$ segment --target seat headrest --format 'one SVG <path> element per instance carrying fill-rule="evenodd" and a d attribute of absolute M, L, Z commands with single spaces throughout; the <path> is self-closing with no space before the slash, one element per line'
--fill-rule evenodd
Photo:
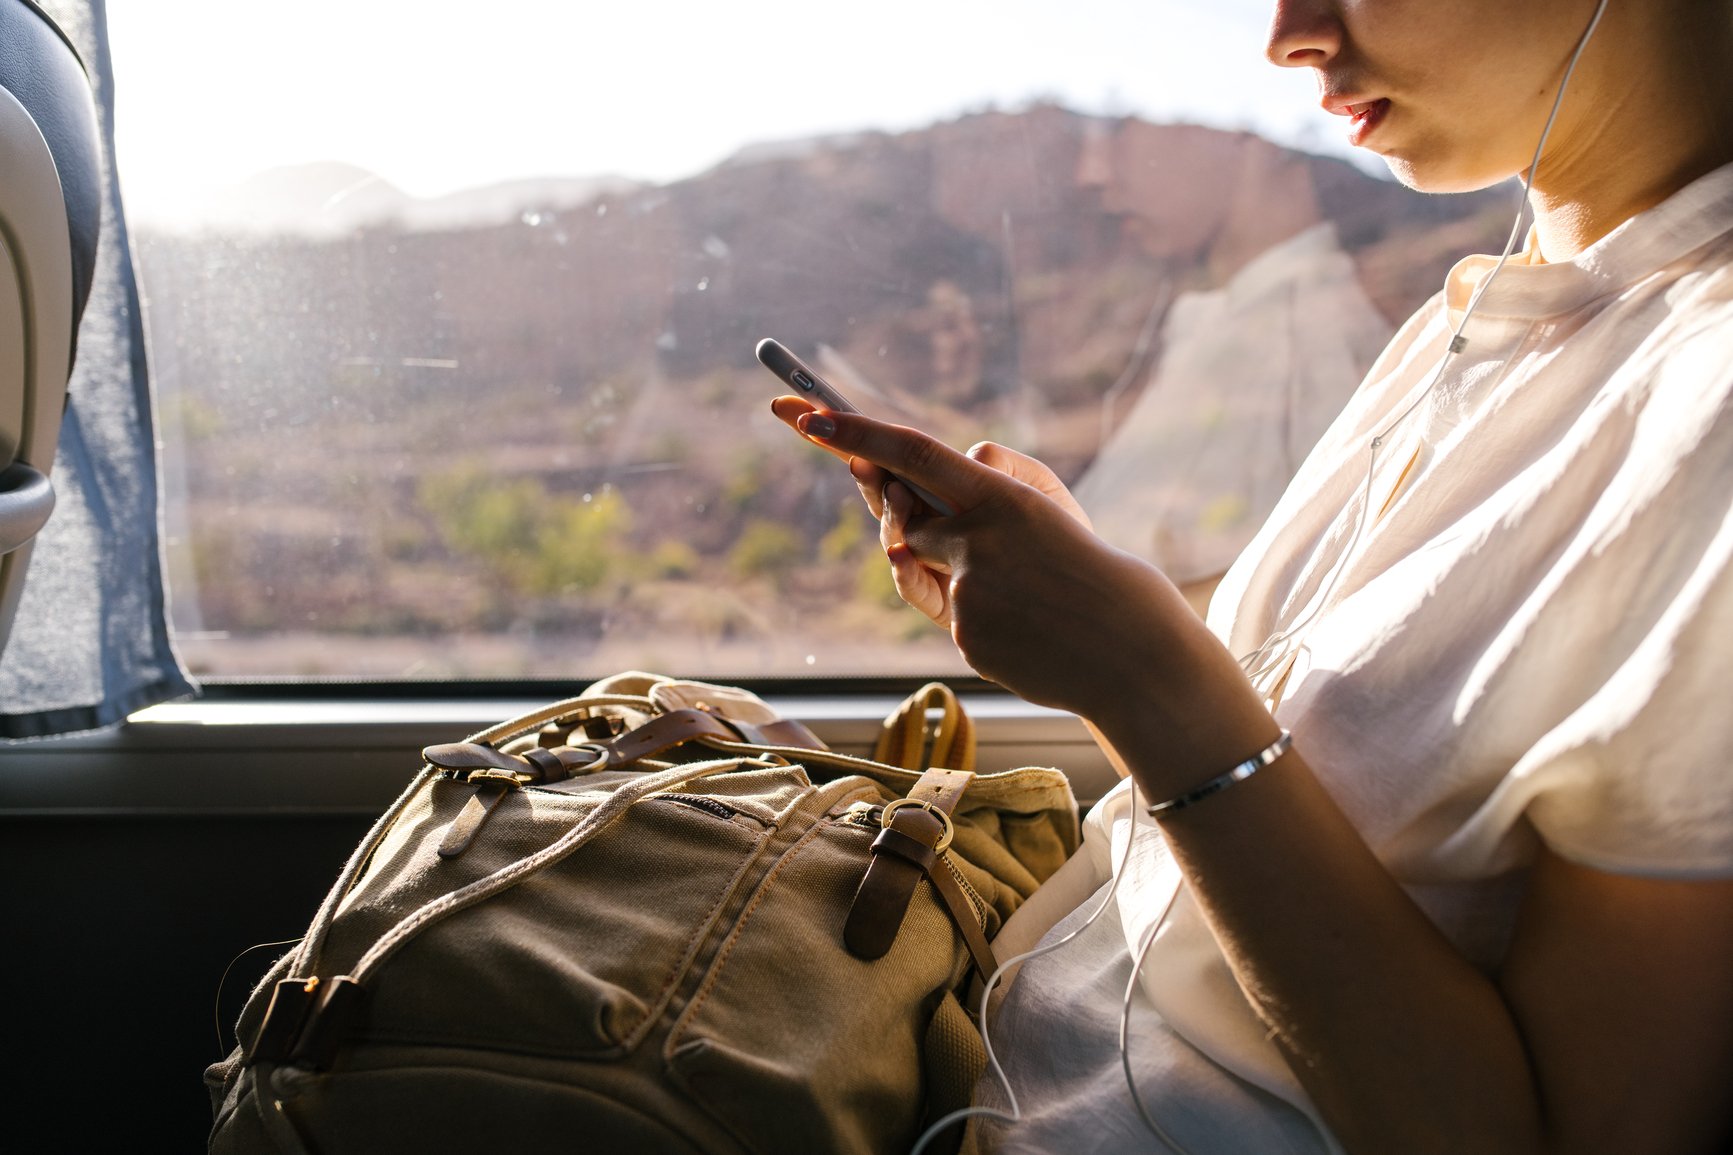
<path fill-rule="evenodd" d="M 55 505 L 50 473 L 57 446 L 80 320 L 93 283 L 104 193 L 101 138 L 90 78 L 72 43 L 30 0 L 0 0 L 0 648 L 4 645 L 19 602 L 32 542 Z"/>
<path fill-rule="evenodd" d="M 91 80 L 76 49 L 56 24 L 31 0 L 0 0 L 0 88 L 11 93 L 35 121 L 53 158 L 65 203 L 73 270 L 73 320 L 76 328 L 92 283 L 101 218 L 102 186 L 101 146 Z"/>

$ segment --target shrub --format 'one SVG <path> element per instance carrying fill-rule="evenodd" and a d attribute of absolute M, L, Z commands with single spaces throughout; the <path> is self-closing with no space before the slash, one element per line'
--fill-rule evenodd
<path fill-rule="evenodd" d="M 783 524 L 765 519 L 754 519 L 746 525 L 729 554 L 729 564 L 736 574 L 745 577 L 782 574 L 802 561 L 803 543 L 800 536 Z"/>
<path fill-rule="evenodd" d="M 516 592 L 534 594 L 592 590 L 603 584 L 626 556 L 630 511 L 618 492 L 610 490 L 583 498 L 551 495 L 540 481 L 492 479 L 471 468 L 455 470 L 426 479 L 418 495 L 450 549 L 475 561 Z"/>
<path fill-rule="evenodd" d="M 624 535 L 629 526 L 629 515 L 624 500 L 614 490 L 607 490 L 586 502 L 570 498 L 551 500 L 544 523 L 537 528 L 535 550 L 528 566 L 528 586 L 531 592 L 550 594 L 575 590 L 590 592 L 603 584 L 618 563 L 624 560 Z"/>
<path fill-rule="evenodd" d="M 843 562 L 853 557 L 868 540 L 867 526 L 874 524 L 864 507 L 858 500 L 851 499 L 841 508 L 837 521 L 820 540 L 818 548 L 819 559 L 826 562 Z"/>
<path fill-rule="evenodd" d="M 649 556 L 648 563 L 651 573 L 656 577 L 674 579 L 687 579 L 696 576 L 701 564 L 701 555 L 688 543 L 672 539 L 665 539 L 656 546 Z"/>
<path fill-rule="evenodd" d="M 900 607 L 904 605 L 897 592 L 889 563 L 881 554 L 874 552 L 862 558 L 856 573 L 857 592 L 863 600 L 890 608 Z"/>

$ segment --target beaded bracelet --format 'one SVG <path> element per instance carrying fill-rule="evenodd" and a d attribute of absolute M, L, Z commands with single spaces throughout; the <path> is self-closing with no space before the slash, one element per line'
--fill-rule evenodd
<path fill-rule="evenodd" d="M 1196 788 L 1166 801 L 1149 806 L 1146 813 L 1154 818 L 1191 806 L 1250 777 L 1261 769 L 1270 765 L 1289 751 L 1293 743 L 1292 734 L 1284 729 L 1275 741 L 1257 754 Z"/>

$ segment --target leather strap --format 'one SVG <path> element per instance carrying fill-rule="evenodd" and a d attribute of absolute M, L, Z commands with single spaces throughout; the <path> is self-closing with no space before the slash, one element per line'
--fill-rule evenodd
<path fill-rule="evenodd" d="M 451 825 L 436 852 L 439 858 L 448 859 L 458 857 L 471 845 L 498 804 L 513 787 L 510 782 L 497 778 L 479 780 L 472 795 Z"/>
<path fill-rule="evenodd" d="M 442 769 L 468 771 L 491 769 L 526 775 L 531 782 L 554 782 L 573 775 L 620 768 L 694 740 L 710 739 L 726 743 L 828 749 L 801 723 L 783 720 L 757 726 L 738 722 L 704 710 L 680 709 L 656 716 L 641 726 L 614 737 L 551 749 L 537 746 L 512 754 L 481 743 L 464 742 L 430 746 L 423 751 L 424 760 Z"/>
<path fill-rule="evenodd" d="M 709 739 L 723 742 L 770 746 L 784 746 L 818 750 L 829 749 L 808 728 L 797 722 L 781 720 L 757 726 L 735 720 L 711 711 L 690 708 L 671 711 L 653 718 L 643 725 L 607 741 L 590 743 L 572 748 L 576 752 L 601 748 L 607 751 L 607 762 L 596 769 L 614 769 L 657 754 L 689 741 Z"/>
<path fill-rule="evenodd" d="M 321 983 L 316 993 L 316 1001 L 296 1036 L 290 1058 L 293 1065 L 321 1071 L 329 1069 L 342 1046 L 353 1032 L 364 1012 L 365 993 L 358 983 L 348 976 L 338 976 Z"/>
<path fill-rule="evenodd" d="M 844 944 L 855 956 L 871 960 L 885 956 L 894 943 L 915 890 L 924 875 L 950 872 L 941 862 L 935 872 L 936 848 L 949 825 L 925 806 L 946 814 L 947 820 L 975 775 L 967 771 L 933 767 L 923 773 L 907 800 L 924 805 L 900 805 L 872 847 L 872 857 L 852 903 L 844 928 Z"/>
<path fill-rule="evenodd" d="M 563 780 L 571 775 L 572 767 L 559 757 L 557 750 L 536 746 L 525 749 L 520 756 L 534 766 L 539 773 L 539 780 L 544 784 Z"/>
<path fill-rule="evenodd" d="M 244 1065 L 251 1065 L 258 1062 L 282 1062 L 288 1058 L 303 1024 L 314 1006 L 318 982 L 304 978 L 285 978 L 277 983 L 258 1031 L 244 1055 Z"/>
<path fill-rule="evenodd" d="M 755 725 L 720 715 L 712 715 L 739 734 L 740 740 L 759 745 L 794 747 L 821 751 L 830 749 L 811 730 L 797 721 L 782 719 L 760 725 Z"/>
<path fill-rule="evenodd" d="M 924 686 L 902 702 L 884 722 L 875 747 L 873 760 L 916 771 L 929 766 L 941 766 L 973 771 L 976 743 L 973 725 L 953 691 L 945 683 L 933 682 Z M 940 717 L 936 727 L 929 727 L 927 717 L 930 710 L 939 710 Z"/>
<path fill-rule="evenodd" d="M 569 756 L 581 763 L 587 755 L 593 761 L 599 752 L 605 759 L 595 770 L 612 770 L 657 755 L 684 743 L 703 738 L 711 738 L 733 742 L 739 741 L 737 734 L 728 728 L 721 719 L 704 711 L 693 709 L 681 709 L 654 717 L 643 725 L 606 741 L 588 743 L 559 752 L 563 760 Z"/>
<path fill-rule="evenodd" d="M 320 1070 L 328 1068 L 362 1013 L 364 1000 L 362 987 L 346 975 L 327 980 L 290 978 L 278 982 L 263 1022 L 245 1058 L 246 1064 L 287 1062 Z"/>
<path fill-rule="evenodd" d="M 947 855 L 941 854 L 928 875 L 963 936 L 972 958 L 983 980 L 991 977 L 998 968 L 997 961 L 979 921 L 979 913 L 963 889 Z"/>

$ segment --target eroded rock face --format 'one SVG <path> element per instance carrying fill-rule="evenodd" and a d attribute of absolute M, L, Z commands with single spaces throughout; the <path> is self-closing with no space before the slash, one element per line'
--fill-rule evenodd
<path fill-rule="evenodd" d="M 1160 354 L 1139 397 L 1109 423 L 1100 450 L 1074 489 L 1098 530 L 1111 543 L 1154 562 L 1182 585 L 1223 573 L 1261 525 L 1306 453 L 1341 408 L 1392 331 L 1363 288 L 1333 226 L 1324 222 L 1266 249 L 1220 288 L 1189 292 L 1175 299 L 1162 330 Z"/>

